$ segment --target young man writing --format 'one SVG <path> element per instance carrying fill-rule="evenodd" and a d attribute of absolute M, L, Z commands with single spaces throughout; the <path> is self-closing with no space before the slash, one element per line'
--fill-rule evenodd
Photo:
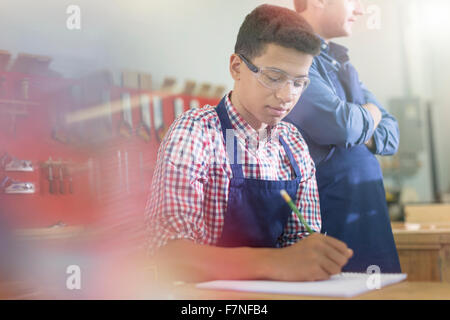
<path fill-rule="evenodd" d="M 296 11 L 312 26 L 315 33 L 320 36 L 322 42 L 320 55 L 315 57 L 309 73 L 311 84 L 293 110 L 286 119 L 297 126 L 307 142 L 316 166 L 322 218 L 322 231 L 345 242 L 355 252 L 343 271 L 365 272 L 370 265 L 377 265 L 383 272 L 400 272 L 400 265 L 391 228 L 386 202 L 381 169 L 375 155 L 392 155 L 397 151 L 399 140 L 399 132 L 397 122 L 382 106 L 360 81 L 357 72 L 350 62 L 346 48 L 330 41 L 331 39 L 350 35 L 354 21 L 363 13 L 360 0 L 294 0 Z"/>
<path fill-rule="evenodd" d="M 280 195 L 280 190 L 286 190 L 314 230 L 320 231 L 321 221 L 314 166 L 306 145 L 297 129 L 292 125 L 281 121 L 291 110 L 308 84 L 308 71 L 314 55 L 319 51 L 320 41 L 310 31 L 308 25 L 293 11 L 275 6 L 263 5 L 258 7 L 247 16 L 240 29 L 235 47 L 235 52 L 230 58 L 230 72 L 235 82 L 233 91 L 226 95 L 217 107 L 207 107 L 188 111 L 175 120 L 160 147 L 147 210 L 151 252 L 156 254 L 163 270 L 171 269 L 179 277 L 190 280 L 239 279 L 318 280 L 340 272 L 352 253 L 342 241 L 316 233 L 310 235 Z"/>

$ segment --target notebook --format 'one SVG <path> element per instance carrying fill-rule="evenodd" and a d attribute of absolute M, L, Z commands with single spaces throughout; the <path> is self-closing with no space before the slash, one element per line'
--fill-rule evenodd
<path fill-rule="evenodd" d="M 338 297 L 352 297 L 369 291 L 378 289 L 405 280 L 408 275 L 400 273 L 381 273 L 377 274 L 355 273 L 345 273 L 345 272 L 330 277 L 330 279 L 322 281 L 302 282 L 271 281 L 251 280 L 220 280 L 200 283 L 195 286 L 198 288 L 203 289 L 226 290 L 252 292 L 297 295 L 319 296 Z"/>

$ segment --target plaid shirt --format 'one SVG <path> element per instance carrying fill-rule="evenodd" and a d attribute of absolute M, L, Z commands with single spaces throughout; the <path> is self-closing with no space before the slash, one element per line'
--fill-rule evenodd
<path fill-rule="evenodd" d="M 227 204 L 230 179 L 232 175 L 230 164 L 226 151 L 220 121 L 213 105 L 187 111 L 178 117 L 171 126 L 160 146 L 150 194 L 145 210 L 150 254 L 173 239 L 189 239 L 199 244 L 216 245 L 221 236 Z M 290 180 L 295 178 L 295 173 L 291 166 L 287 155 L 278 138 L 281 134 L 289 147 L 301 170 L 301 180 L 297 193 L 296 203 L 310 227 L 319 232 L 321 227 L 321 218 L 314 163 L 308 152 L 307 146 L 298 130 L 291 124 L 283 122 L 268 128 L 264 134 L 259 134 L 243 119 L 232 105 L 228 94 L 225 100 L 225 106 L 240 147 L 243 172 L 245 178 L 265 180 Z M 283 234 L 279 237 L 277 245 L 281 247 L 290 245 L 301 239 L 307 232 L 296 215 L 292 212 L 285 227 Z"/>

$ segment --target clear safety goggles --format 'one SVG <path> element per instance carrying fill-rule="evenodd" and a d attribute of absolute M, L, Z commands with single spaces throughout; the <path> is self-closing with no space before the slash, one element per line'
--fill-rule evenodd
<path fill-rule="evenodd" d="M 297 77 L 293 77 L 284 71 L 275 68 L 267 67 L 258 67 L 253 64 L 241 54 L 237 54 L 240 58 L 255 75 L 259 82 L 266 87 L 275 91 L 285 87 L 288 82 L 292 82 L 295 93 L 300 94 L 307 88 L 310 82 L 309 78 L 307 76 Z"/>

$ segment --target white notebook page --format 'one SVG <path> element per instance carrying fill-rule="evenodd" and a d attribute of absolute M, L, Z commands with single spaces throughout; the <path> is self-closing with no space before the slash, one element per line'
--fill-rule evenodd
<path fill-rule="evenodd" d="M 400 282 L 406 279 L 407 275 L 399 273 L 397 274 L 387 274 L 341 273 L 330 278 L 330 279 L 322 281 L 304 282 L 268 281 L 256 280 L 220 280 L 200 283 L 195 286 L 198 288 L 205 289 L 226 290 L 267 293 L 298 295 L 320 296 L 339 297 L 351 297 L 392 284 Z"/>

